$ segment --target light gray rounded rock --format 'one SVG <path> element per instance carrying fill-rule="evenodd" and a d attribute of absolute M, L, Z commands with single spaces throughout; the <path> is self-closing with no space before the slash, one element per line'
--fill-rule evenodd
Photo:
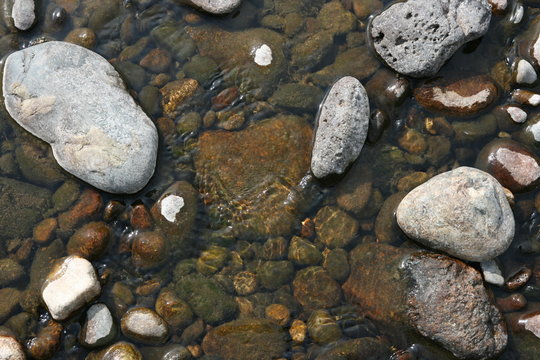
<path fill-rule="evenodd" d="M 239 6 L 242 0 L 180 0 L 181 3 L 192 6 L 196 8 L 216 15 L 225 14 L 229 13 Z"/>
<path fill-rule="evenodd" d="M 374 48 L 377 53 L 391 68 L 402 74 L 414 77 L 426 77 L 435 75 L 444 64 L 463 44 L 483 36 L 488 30 L 491 18 L 491 7 L 487 0 L 410 0 L 394 4 L 373 19 L 369 29 L 369 35 Z"/>
<path fill-rule="evenodd" d="M 414 189 L 402 200 L 397 209 L 396 214 L 397 223 L 406 235 L 430 248 L 442 251 L 463 260 L 483 262 L 492 259 L 506 251 L 514 237 L 515 225 L 514 217 L 503 188 L 496 179 L 487 173 L 477 169 L 468 167 L 461 167 L 436 176 Z"/>
<path fill-rule="evenodd" d="M 17 29 L 24 31 L 29 29 L 33 25 L 35 21 L 35 5 L 34 0 L 14 0 L 11 15 L 13 19 L 14 25 Z"/>
<path fill-rule="evenodd" d="M 4 360 L 25 360 L 26 358 L 24 351 L 21 345 L 17 340 L 10 336 L 0 336 L 0 359 Z"/>
<path fill-rule="evenodd" d="M 88 347 L 100 347 L 106 345 L 113 340 L 116 334 L 116 330 L 113 318 L 111 312 L 105 304 L 99 303 L 91 306 L 87 312 L 87 318 L 80 334 L 80 340 L 82 344 Z"/>
<path fill-rule="evenodd" d="M 123 334 L 127 337 L 145 344 L 154 345 L 163 344 L 169 336 L 169 330 L 167 322 L 153 310 L 148 308 L 138 307 L 139 308 L 134 308 L 126 312 L 121 319 L 121 329 Z"/>
<path fill-rule="evenodd" d="M 65 42 L 53 41 L 23 49 L 12 54 L 6 60 L 3 79 L 3 91 L 7 110 L 17 123 L 34 135 L 50 144 L 55 158 L 65 170 L 99 189 L 114 193 L 134 193 L 142 189 L 153 175 L 157 156 L 158 138 L 156 127 L 128 93 L 118 73 L 103 57 L 85 48 Z"/>
<path fill-rule="evenodd" d="M 317 123 L 311 161 L 311 170 L 318 179 L 334 174 L 342 174 L 351 163 L 358 157 L 366 139 L 368 131 L 370 110 L 368 96 L 362 84 L 354 77 L 346 76 L 337 81 L 328 92 L 321 105 L 317 119 Z"/>

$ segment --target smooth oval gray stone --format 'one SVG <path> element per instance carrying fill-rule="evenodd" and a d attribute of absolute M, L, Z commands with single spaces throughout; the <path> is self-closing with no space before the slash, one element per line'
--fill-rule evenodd
<path fill-rule="evenodd" d="M 103 57 L 85 48 L 65 42 L 53 41 L 23 49 L 12 54 L 6 60 L 3 79 L 3 91 L 7 110 L 17 123 L 34 135 L 50 144 L 55 158 L 65 170 L 99 189 L 114 193 L 134 193 L 142 189 L 153 175 L 157 156 L 158 138 L 156 127 L 128 93 L 118 73 Z"/>
<path fill-rule="evenodd" d="M 347 76 L 337 81 L 328 92 L 321 105 L 317 119 L 317 124 L 311 162 L 311 170 L 318 179 L 334 174 L 342 174 L 346 169 L 359 155 L 367 136 L 369 121 L 369 101 L 368 96 L 362 84 L 355 77 Z"/>
<path fill-rule="evenodd" d="M 35 5 L 34 0 L 14 0 L 13 6 L 11 15 L 13 19 L 14 25 L 17 29 L 24 31 L 29 29 L 33 24 L 35 20 Z"/>
<path fill-rule="evenodd" d="M 231 12 L 241 4 L 242 0 L 180 0 L 180 2 L 194 7 L 210 13 L 218 15 L 222 14 L 226 14 Z"/>
<path fill-rule="evenodd" d="M 372 19 L 368 33 L 376 53 L 392 68 L 402 74 L 415 77 L 426 77 L 435 75 L 444 64 L 463 44 L 483 36 L 488 30 L 491 18 L 491 7 L 487 0 L 410 0 L 394 4 Z"/>
<path fill-rule="evenodd" d="M 468 167 L 461 167 L 438 175 L 412 190 L 400 203 L 396 212 L 397 223 L 406 235 L 430 248 L 446 252 L 451 255 L 464 260 L 481 262 L 493 259 L 507 250 L 513 240 L 515 228 L 515 220 L 503 188 L 495 178 L 483 171 Z"/>

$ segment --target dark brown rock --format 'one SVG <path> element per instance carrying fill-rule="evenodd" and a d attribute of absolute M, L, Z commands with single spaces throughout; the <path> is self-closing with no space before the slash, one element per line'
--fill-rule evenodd
<path fill-rule="evenodd" d="M 249 239 L 262 237 L 287 235 L 297 223 L 297 213 L 302 204 L 301 190 L 297 186 L 302 178 L 309 170 L 312 129 L 310 125 L 302 119 L 292 116 L 280 116 L 259 122 L 241 131 L 236 132 L 222 131 L 208 131 L 199 138 L 199 152 L 195 159 L 195 165 L 202 195 L 210 215 L 217 226 L 239 238 Z"/>
<path fill-rule="evenodd" d="M 319 241 L 329 248 L 343 248 L 350 244 L 354 237 L 357 233 L 359 228 L 358 222 L 344 211 L 336 207 L 331 206 L 327 206 L 320 209 L 314 220 L 316 233 Z"/>
<path fill-rule="evenodd" d="M 136 266 L 142 269 L 149 269 L 160 265 L 167 257 L 167 244 L 163 236 L 157 232 L 140 232 L 134 237 L 132 247 L 132 254 L 133 260 Z"/>
<path fill-rule="evenodd" d="M 532 273 L 532 269 L 526 267 L 521 269 L 511 276 L 506 280 L 505 285 L 506 289 L 513 291 L 517 290 L 522 287 L 531 279 Z"/>
<path fill-rule="evenodd" d="M 229 360 L 250 360 L 254 359 L 263 360 L 269 360 L 282 357 L 287 348 L 285 333 L 281 327 L 270 320 L 264 319 L 241 319 L 221 325 L 211 330 L 204 338 L 202 345 L 205 354 L 210 355 L 216 355 Z"/>
<path fill-rule="evenodd" d="M 223 90 L 218 94 L 212 98 L 212 108 L 217 111 L 225 108 L 230 105 L 239 97 L 240 93 L 237 87 L 231 87 Z"/>
<path fill-rule="evenodd" d="M 39 244 L 43 245 L 49 242 L 53 237 L 56 229 L 58 225 L 57 218 L 48 218 L 43 220 L 34 227 L 33 234 L 33 240 Z"/>
<path fill-rule="evenodd" d="M 506 313 L 520 310 L 527 306 L 527 300 L 524 295 L 519 293 L 515 293 L 503 298 L 497 298 L 496 302 L 497 306 L 501 311 Z"/>
<path fill-rule="evenodd" d="M 153 222 L 150 213 L 144 204 L 138 204 L 133 206 L 131 210 L 130 217 L 130 222 L 132 227 L 137 230 L 145 230 L 149 229 L 153 226 Z"/>
<path fill-rule="evenodd" d="M 342 297 L 340 286 L 336 281 L 329 276 L 326 270 L 319 266 L 311 266 L 298 272 L 293 282 L 293 291 L 296 299 L 306 310 L 323 309 L 334 307 L 340 304 Z"/>
<path fill-rule="evenodd" d="M 372 171 L 367 164 L 358 165 L 356 164 L 349 171 L 343 180 L 340 181 L 336 188 L 336 198 L 338 205 L 346 211 L 350 211 L 356 214 L 360 214 L 367 204 L 372 193 L 373 177 Z"/>
<path fill-rule="evenodd" d="M 498 98 L 498 89 L 491 79 L 485 76 L 476 76 L 457 81 L 446 85 L 428 85 L 414 90 L 414 95 L 419 104 L 431 111 L 456 116 L 467 116 L 476 114 L 491 105 Z"/>
<path fill-rule="evenodd" d="M 490 301 L 480 273 L 462 262 L 443 255 L 420 251 L 401 249 L 381 244 L 363 244 L 354 249 L 351 254 L 351 275 L 343 287 L 347 300 L 356 305 L 362 314 L 382 324 L 386 333 L 394 331 L 398 338 L 406 337 L 410 340 L 419 334 L 438 343 L 459 358 L 487 359 L 500 354 L 506 346 L 507 338 L 505 323 L 499 311 Z"/>
<path fill-rule="evenodd" d="M 31 358 L 41 360 L 48 359 L 52 357 L 60 347 L 60 338 L 64 327 L 59 323 L 52 320 L 49 320 L 44 327 L 40 329 L 36 337 L 31 338 L 26 345 L 26 349 Z"/>
<path fill-rule="evenodd" d="M 94 260 L 104 253 L 111 239 L 112 231 L 110 227 L 105 222 L 91 222 L 86 224 L 75 232 L 70 239 L 67 245 L 67 251 L 68 255 L 78 255 L 89 260 Z"/>
<path fill-rule="evenodd" d="M 160 48 L 156 48 L 151 50 L 148 54 L 141 59 L 139 65 L 153 72 L 158 73 L 167 71 L 167 70 L 171 63 L 171 58 L 170 54 L 166 51 Z"/>
<path fill-rule="evenodd" d="M 189 305 L 177 296 L 173 290 L 167 289 L 163 289 L 160 293 L 156 301 L 155 308 L 157 312 L 174 330 L 183 329 L 192 323 L 193 317 L 193 313 Z"/>
<path fill-rule="evenodd" d="M 82 223 L 91 219 L 98 215 L 103 203 L 101 196 L 96 190 L 88 189 L 83 192 L 75 205 L 66 212 L 59 215 L 58 220 L 59 226 L 62 231 L 70 231 Z"/>
<path fill-rule="evenodd" d="M 478 155 L 475 166 L 476 167 L 487 172 L 497 179 L 503 186 L 509 189 L 513 192 L 523 192 L 534 188 L 540 181 L 540 158 L 526 147 L 515 141 L 508 139 L 496 139 L 487 144 Z"/>

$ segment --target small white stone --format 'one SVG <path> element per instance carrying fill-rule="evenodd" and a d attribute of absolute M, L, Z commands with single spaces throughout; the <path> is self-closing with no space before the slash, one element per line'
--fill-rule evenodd
<path fill-rule="evenodd" d="M 271 49 L 268 45 L 264 44 L 263 45 L 254 50 L 254 59 L 255 63 L 261 66 L 269 66 L 272 62 L 273 58 L 272 55 L 272 51 Z"/>
<path fill-rule="evenodd" d="M 56 320 L 64 320 L 77 310 L 95 298 L 100 294 L 101 287 L 94 269 L 91 263 L 87 260 L 78 256 L 69 256 L 60 260 L 50 272 L 42 288 L 42 297 L 52 317 Z"/>
<path fill-rule="evenodd" d="M 182 197 L 175 195 L 170 195 L 162 200 L 161 205 L 161 213 L 169 222 L 173 222 L 176 220 L 176 216 L 181 209 L 184 205 L 184 200 Z"/>
<path fill-rule="evenodd" d="M 22 360 L 26 359 L 23 349 L 19 342 L 12 337 L 8 336 L 0 336 L 0 360 Z"/>
<path fill-rule="evenodd" d="M 110 336 L 113 331 L 113 319 L 111 314 L 109 310 L 105 304 L 95 304 L 90 307 L 87 312 L 87 319 L 85 336 L 84 341 L 86 344 L 93 345 L 101 340 Z"/>
<path fill-rule="evenodd" d="M 504 279 L 502 273 L 497 264 L 494 260 L 489 260 L 491 261 L 480 262 L 485 281 L 488 283 L 500 286 L 504 285 Z"/>
<path fill-rule="evenodd" d="M 534 95 L 532 95 L 528 100 L 528 104 L 532 106 L 536 106 L 540 105 L 540 95 L 536 94 Z"/>
<path fill-rule="evenodd" d="M 518 4 L 510 20 L 512 22 L 515 24 L 517 24 L 521 22 L 523 18 L 524 12 L 524 7 L 520 4 Z"/>
<path fill-rule="evenodd" d="M 22 31 L 28 30 L 33 24 L 35 20 L 35 7 L 34 0 L 15 0 L 13 4 L 11 16 L 12 16 L 14 22 L 14 26 L 18 29 Z"/>
<path fill-rule="evenodd" d="M 533 67 L 528 61 L 521 59 L 518 63 L 517 67 L 516 82 L 519 84 L 532 84 L 537 81 L 537 76 L 536 72 Z"/>
<path fill-rule="evenodd" d="M 524 123 L 527 119 L 527 114 L 525 111 L 518 107 L 513 106 L 509 106 L 506 111 L 514 122 L 519 123 Z"/>

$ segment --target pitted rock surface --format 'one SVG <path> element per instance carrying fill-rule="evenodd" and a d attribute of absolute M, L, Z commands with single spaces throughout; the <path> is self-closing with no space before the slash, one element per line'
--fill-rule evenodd
<path fill-rule="evenodd" d="M 50 144 L 55 158 L 65 170 L 102 190 L 115 193 L 134 193 L 142 189 L 153 175 L 157 156 L 158 137 L 156 127 L 128 93 L 122 80 L 110 63 L 97 54 L 85 48 L 65 42 L 51 41 L 24 49 L 11 54 L 6 60 L 3 79 L 3 91 L 7 110 L 17 123 L 34 135 Z"/>
<path fill-rule="evenodd" d="M 386 63 L 396 71 L 402 74 L 415 77 L 426 77 L 435 75 L 442 66 L 455 52 L 458 48 L 467 42 L 479 38 L 487 32 L 491 18 L 491 8 L 487 0 L 411 0 L 394 4 L 373 19 L 369 30 L 369 34 L 375 50 Z"/>

